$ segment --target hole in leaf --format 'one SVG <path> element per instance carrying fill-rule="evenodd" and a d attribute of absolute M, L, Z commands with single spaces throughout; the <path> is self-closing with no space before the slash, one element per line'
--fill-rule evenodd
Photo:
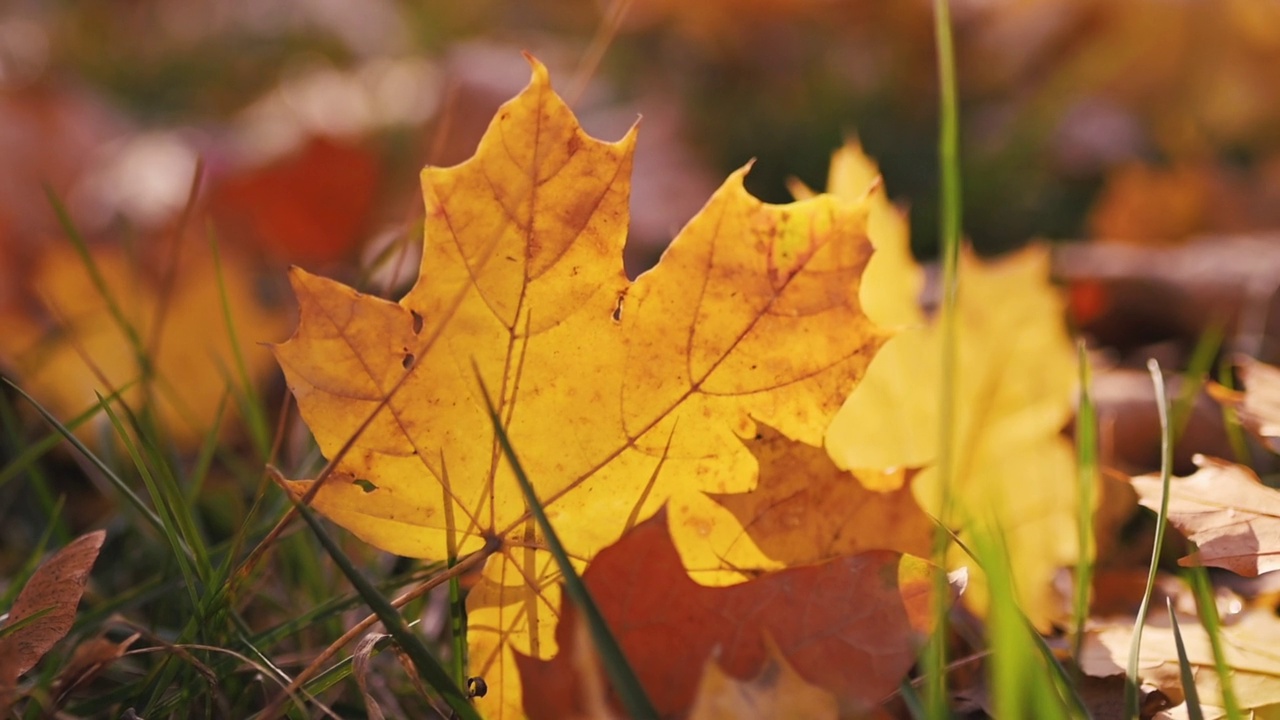
<path fill-rule="evenodd" d="M 406 353 L 403 358 L 402 363 L 402 367 L 407 370 L 412 366 L 415 359 L 415 356 L 411 353 Z"/>
<path fill-rule="evenodd" d="M 471 677 L 467 679 L 467 686 L 469 697 L 482 697 L 486 696 L 488 691 L 487 684 L 483 678 L 478 677 Z"/>
<path fill-rule="evenodd" d="M 415 335 L 420 333 L 423 327 L 424 321 L 422 316 L 417 312 L 411 310 L 412 322 L 412 330 Z"/>
<path fill-rule="evenodd" d="M 357 478 L 352 481 L 352 483 L 358 486 L 366 493 L 372 492 L 378 489 L 378 486 L 366 479 L 361 478 Z"/>
<path fill-rule="evenodd" d="M 619 294 L 614 311 L 611 316 L 614 322 L 620 322 L 622 314 L 624 300 L 625 298 L 625 292 Z"/>

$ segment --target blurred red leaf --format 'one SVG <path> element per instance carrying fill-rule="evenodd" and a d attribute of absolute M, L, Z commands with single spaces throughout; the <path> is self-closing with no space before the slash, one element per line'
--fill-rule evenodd
<path fill-rule="evenodd" d="M 731 678 L 748 679 L 758 675 L 770 657 L 766 637 L 804 680 L 834 694 L 845 713 L 869 710 L 895 689 L 914 662 L 918 647 L 932 627 L 930 604 L 932 566 L 923 560 L 891 551 L 874 551 L 763 575 L 746 583 L 725 587 L 701 587 L 688 576 L 671 540 L 664 510 L 597 555 L 583 579 L 658 712 L 664 716 L 680 715 L 691 708 L 706 661 L 712 657 Z M 561 652 L 549 661 L 517 655 L 527 715 L 531 718 L 557 718 L 586 713 L 575 649 L 579 629 L 576 607 L 565 600 L 555 636 Z"/>
<path fill-rule="evenodd" d="M 236 224 L 251 233 L 263 248 L 289 262 L 315 264 L 335 261 L 348 255 L 360 238 L 374 204 L 379 173 L 378 164 L 372 152 L 364 146 L 325 138 L 313 138 L 296 152 L 263 167 L 225 181 L 214 195 L 214 214 L 225 222 Z"/>

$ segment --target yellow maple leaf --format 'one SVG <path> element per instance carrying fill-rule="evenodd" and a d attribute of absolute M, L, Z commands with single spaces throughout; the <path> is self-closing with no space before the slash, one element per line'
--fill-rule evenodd
<path fill-rule="evenodd" d="M 1074 354 L 1062 320 L 1062 301 L 1048 281 L 1049 256 L 1044 248 L 1034 246 L 996 261 L 985 262 L 966 252 L 960 262 L 959 337 L 955 378 L 954 469 L 950 491 L 957 522 L 992 521 L 1005 533 L 1023 610 L 1043 630 L 1062 612 L 1051 582 L 1057 569 L 1077 562 L 1074 462 L 1069 444 L 1058 434 L 1071 416 L 1076 373 Z M 832 424 L 827 437 L 827 449 L 841 467 L 856 469 L 858 477 L 883 489 L 892 487 L 904 468 L 923 468 L 911 486 L 921 506 L 936 517 L 941 513 L 939 477 L 935 467 L 939 431 L 941 331 L 935 322 L 902 331 L 884 346 Z M 985 583 L 976 576 L 965 597 L 972 607 L 985 608 Z"/>
<path fill-rule="evenodd" d="M 95 405 L 98 397 L 123 389 L 122 400 L 137 409 L 149 391 L 157 422 L 180 447 L 195 448 L 213 427 L 237 375 L 236 349 L 222 309 L 224 294 L 245 372 L 252 381 L 263 378 L 271 368 L 271 355 L 258 344 L 286 330 L 288 315 L 260 300 L 250 264 L 232 253 L 222 254 L 220 275 L 206 243 L 194 238 L 187 240 L 173 274 L 171 293 L 164 290 L 166 279 L 151 273 L 121 248 L 93 247 L 92 262 L 109 296 L 133 331 L 132 339 L 96 285 L 84 260 L 70 246 L 50 246 L 38 259 L 26 280 L 39 311 L 23 307 L 0 308 L 0 363 L 11 367 L 25 389 L 58 416 L 76 415 Z M 135 343 L 142 344 L 152 375 L 148 389 Z"/>
<path fill-rule="evenodd" d="M 398 554 L 437 558 L 477 551 L 496 538 L 502 544 L 468 598 L 471 674 L 484 676 L 491 691 L 480 705 L 489 717 L 519 717 L 519 686 L 511 649 L 544 659 L 555 653 L 553 633 L 559 604 L 558 574 L 498 446 L 476 373 L 495 397 L 508 434 L 570 555 L 582 562 L 671 497 L 750 490 L 756 463 L 741 442 L 759 420 L 796 439 L 818 445 L 831 418 L 884 338 L 858 308 L 859 279 L 872 249 L 865 238 L 866 207 L 825 196 L 785 206 L 764 205 L 743 189 L 745 169 L 733 174 L 675 240 L 656 269 L 629 283 L 621 265 L 635 130 L 614 144 L 589 138 L 551 87 L 545 68 L 534 60 L 531 85 L 498 111 L 473 158 L 453 168 L 424 170 L 425 241 L 419 281 L 398 304 L 368 297 L 338 283 L 295 270 L 291 277 L 302 310 L 298 331 L 275 351 L 304 418 L 330 458 L 376 413 L 313 501 L 316 508 L 366 541 Z M 294 481 L 291 492 L 305 493 L 310 481 Z"/>
<path fill-rule="evenodd" d="M 925 321 L 918 302 L 924 283 L 924 273 L 912 256 L 909 241 L 909 230 L 905 213 L 894 206 L 889 199 L 876 163 L 866 155 L 858 139 L 850 139 L 831 156 L 827 193 L 852 201 L 864 198 L 869 206 L 867 233 L 875 252 L 864 273 L 860 297 L 866 315 L 881 327 L 897 329 L 919 325 Z M 797 199 L 812 197 L 814 192 L 797 181 L 792 181 L 789 188 Z"/>

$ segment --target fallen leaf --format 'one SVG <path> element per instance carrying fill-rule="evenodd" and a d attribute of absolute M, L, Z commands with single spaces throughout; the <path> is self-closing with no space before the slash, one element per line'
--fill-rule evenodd
<path fill-rule="evenodd" d="M 584 582 L 658 713 L 665 717 L 680 716 L 693 706 L 705 663 L 712 659 L 728 676 L 739 679 L 758 677 L 770 662 L 769 642 L 804 681 L 834 695 L 844 716 L 869 711 L 896 688 L 915 661 L 917 651 L 932 628 L 933 566 L 920 558 L 889 551 L 871 551 L 822 563 L 772 572 L 745 583 L 724 587 L 701 586 L 688 576 L 675 549 L 663 510 L 599 553 L 583 575 Z M 580 711 L 573 705 L 577 694 L 553 685 L 557 678 L 572 677 L 573 658 L 563 651 L 548 661 L 519 655 L 518 663 L 527 693 L 526 710 L 533 719 L 567 716 Z M 565 600 L 556 634 L 559 647 L 574 647 L 573 633 L 580 632 L 576 608 Z"/>
<path fill-rule="evenodd" d="M 166 298 L 163 271 L 152 273 L 150 267 L 118 248 L 93 247 L 92 261 L 116 306 L 146 352 L 154 376 L 151 385 L 157 424 L 182 447 L 193 448 L 208 437 L 231 385 L 238 385 L 236 356 L 223 312 L 222 284 L 248 378 L 259 382 L 271 368 L 271 356 L 259 343 L 284 331 L 287 314 L 262 299 L 253 269 L 243 258 L 223 252 L 219 276 L 206 242 L 193 236 L 184 242 L 172 282 L 172 293 Z M 111 307 L 98 290 L 84 260 L 65 243 L 49 246 L 25 280 L 41 313 L 13 311 L 0 317 L 0 362 L 12 368 L 22 387 L 59 417 L 72 417 L 96 405 L 99 397 L 129 386 L 121 395 L 132 408 L 139 408 L 148 394 L 140 382 L 145 375 L 133 341 L 113 315 Z M 84 437 L 100 437 L 100 427 L 85 427 Z"/>
<path fill-rule="evenodd" d="M 784 206 L 768 206 L 745 193 L 742 170 L 733 174 L 675 240 L 657 267 L 629 284 L 621 265 L 634 130 L 615 144 L 589 138 L 550 87 L 546 69 L 534 60 L 532 84 L 499 111 L 472 159 L 452 169 L 425 169 L 426 237 L 419 281 L 399 303 L 383 301 L 296 269 L 290 276 L 302 310 L 299 329 L 275 351 L 304 418 L 327 457 L 333 457 L 375 410 L 379 412 L 314 500 L 315 508 L 368 542 L 397 554 L 438 558 L 480 550 L 496 536 L 503 544 L 468 597 L 471 674 L 484 676 L 492 692 L 478 704 L 492 718 L 519 714 L 519 686 L 509 648 L 541 658 L 553 654 L 559 575 L 497 445 L 476 373 L 495 397 L 508 435 L 567 549 L 581 563 L 674 495 L 710 504 L 701 492 L 744 492 L 752 487 L 756 463 L 738 438 L 754 435 L 757 419 L 796 439 L 814 444 L 884 338 L 858 308 L 859 277 L 872 250 L 865 239 L 866 208 L 826 196 Z M 311 483 L 297 480 L 290 489 L 300 496 Z M 711 528 L 681 528 L 696 535 Z"/>
<path fill-rule="evenodd" d="M 867 233 L 875 252 L 863 275 L 860 297 L 866 316 L 884 328 L 898 329 L 922 324 L 925 319 L 918 305 L 924 285 L 924 272 L 912 256 L 906 213 L 891 203 L 875 162 L 867 156 L 857 138 L 851 138 L 831 156 L 827 193 L 852 202 L 865 199 L 869 206 Z M 793 195 L 799 199 L 810 198 L 815 194 L 796 180 L 789 184 Z"/>
<path fill-rule="evenodd" d="M 1248 711 L 1280 703 L 1280 655 L 1275 651 L 1280 645 L 1280 620 L 1264 609 L 1245 613 L 1237 622 L 1221 627 L 1221 641 L 1227 664 L 1232 670 L 1232 686 L 1242 709 Z M 1144 628 L 1139 659 L 1139 676 L 1180 704 L 1183 696 L 1177 652 L 1167 616 L 1157 612 Z M 1133 620 L 1122 619 L 1114 622 L 1096 625 L 1087 630 L 1081 656 L 1081 668 L 1089 675 L 1101 677 L 1125 673 L 1133 630 Z M 1201 701 L 1208 706 L 1221 706 L 1221 693 L 1208 634 L 1194 616 L 1179 616 L 1179 626 Z"/>
<path fill-rule="evenodd" d="M 838 706 L 834 695 L 805 681 L 783 658 L 772 641 L 766 638 L 767 658 L 756 676 L 748 680 L 740 680 L 728 674 L 713 660 L 707 662 L 691 709 L 688 716 L 692 720 L 834 720 L 838 717 Z"/>
<path fill-rule="evenodd" d="M 376 195 L 379 170 L 375 156 L 368 148 L 357 144 L 322 138 L 313 138 L 295 152 L 268 165 L 229 178 L 213 192 L 213 214 L 232 230 L 256 239 L 256 244 L 292 263 L 328 263 L 350 255 L 370 217 Z"/>
<path fill-rule="evenodd" d="M 948 491 L 953 502 L 951 523 L 962 528 L 971 521 L 991 521 L 1005 533 L 1021 606 L 1039 629 L 1047 629 L 1065 610 L 1052 584 L 1057 569 L 1077 562 L 1075 465 L 1069 443 L 1058 434 L 1072 415 L 1077 363 L 1063 323 L 1063 302 L 1050 283 L 1047 249 L 1033 246 L 989 263 L 965 252 L 961 257 L 957 357 L 954 379 L 953 474 Z M 834 421 L 827 434 L 827 448 L 836 462 L 879 490 L 891 486 L 883 470 L 922 468 L 911 489 L 924 512 L 940 516 L 942 487 L 936 466 L 940 421 L 942 331 L 936 319 L 923 328 L 906 328 L 884 345 Z M 985 607 L 985 587 L 979 575 L 966 594 L 966 603 L 979 612 Z M 969 562 L 957 551 L 955 563 Z"/>
<path fill-rule="evenodd" d="M 758 486 L 748 493 L 710 496 L 736 517 L 744 532 L 767 558 L 784 566 L 806 564 L 874 549 L 886 549 L 919 556 L 930 555 L 935 524 L 920 508 L 908 484 L 883 493 L 868 489 L 850 473 L 835 466 L 824 449 L 791 440 L 762 424 L 755 439 L 745 441 L 759 463 Z M 732 566 L 752 568 L 757 559 L 748 552 L 734 552 L 743 543 L 736 542 L 715 552 Z"/>
<path fill-rule="evenodd" d="M 1280 453 L 1280 368 L 1259 361 L 1245 355 L 1235 357 L 1235 364 L 1245 391 L 1234 391 L 1216 383 L 1210 383 L 1208 387 L 1210 395 L 1224 405 L 1234 408 L 1244 426 L 1261 438 L 1272 452 Z"/>
<path fill-rule="evenodd" d="M 72 655 L 62 667 L 55 682 L 56 704 L 61 705 L 67 695 L 88 685 L 109 666 L 124 655 L 132 645 L 141 637 L 140 633 L 136 633 L 117 643 L 105 637 L 92 638 L 78 645 Z"/>
<path fill-rule="evenodd" d="M 1183 566 L 1207 565 L 1224 568 L 1248 577 L 1280 568 L 1280 492 L 1263 485 L 1255 473 L 1246 466 L 1197 454 L 1193 459 L 1199 470 L 1191 476 L 1170 479 L 1168 521 L 1199 546 L 1196 552 L 1178 561 Z M 1158 474 L 1132 478 L 1131 482 L 1143 506 L 1158 512 L 1161 505 L 1162 485 Z"/>
<path fill-rule="evenodd" d="M 53 555 L 33 573 L 8 611 L 8 619 L 0 632 L 42 612 L 38 618 L 0 637 L 0 710 L 7 708 L 18 679 L 27 672 L 59 641 L 70 631 L 89 574 L 105 538 L 105 531 L 100 530 L 79 537 Z"/>

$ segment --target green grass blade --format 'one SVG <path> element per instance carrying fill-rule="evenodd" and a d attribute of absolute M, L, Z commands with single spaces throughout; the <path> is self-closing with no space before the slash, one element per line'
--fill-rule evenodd
<path fill-rule="evenodd" d="M 504 454 L 524 494 L 532 515 L 545 535 L 548 548 L 554 557 L 564 580 L 565 592 L 582 612 L 587 621 L 595 645 L 612 685 L 629 717 L 635 720 L 656 720 L 658 715 L 599 610 L 569 558 L 547 517 L 503 427 L 501 417 L 476 366 L 475 371 L 498 439 Z"/>
<path fill-rule="evenodd" d="M 1203 714 L 1195 682 L 1194 671 L 1188 658 L 1171 598 L 1166 598 L 1166 604 L 1176 648 L 1182 686 L 1184 693 L 1189 720 L 1204 720 Z"/>
<path fill-rule="evenodd" d="M 424 643 L 409 627 L 403 618 L 386 597 L 361 573 L 327 532 L 314 512 L 305 505 L 295 503 L 295 507 L 310 527 L 318 540 L 364 600 L 375 613 L 403 651 L 409 656 L 422 679 L 440 695 L 461 720 L 480 720 L 480 716 L 465 694 L 453 680 L 449 673 L 431 653 Z"/>
<path fill-rule="evenodd" d="M 48 606 L 37 611 L 15 622 L 7 624 L 0 628 L 0 640 L 38 621 L 59 608 L 52 606 Z"/>
<path fill-rule="evenodd" d="M 46 528 L 19 570 L 11 576 L 9 585 L 4 592 L 0 594 L 0 610 L 8 612 L 16 598 L 39 566 L 55 532 L 55 524 L 51 523 Z M 60 496 L 55 506 L 53 515 L 60 518 L 65 498 Z M 64 546 L 68 543 L 63 543 L 59 546 Z"/>
<path fill-rule="evenodd" d="M 55 418 L 51 413 L 26 392 L 6 378 L 0 378 L 12 387 L 32 405 L 38 413 L 92 464 L 97 468 L 116 489 L 157 532 L 164 534 L 164 524 L 156 513 L 149 508 L 146 504 L 111 467 L 94 453 L 77 438 L 72 431 Z M 100 397 L 100 409 L 105 407 L 105 398 Z"/>
<path fill-rule="evenodd" d="M 241 412 L 257 451 L 265 461 L 270 451 L 272 440 L 272 432 L 262 400 L 256 389 L 246 363 L 232 313 L 226 287 L 218 244 L 212 228 L 209 230 L 211 252 L 215 273 L 223 319 L 230 344 L 237 374 L 241 387 L 237 395 L 241 402 Z"/>
<path fill-rule="evenodd" d="M 940 169 L 940 251 L 942 258 L 942 290 L 940 324 L 942 338 L 939 410 L 939 447 L 937 465 L 940 493 L 939 511 L 940 527 L 950 527 L 951 486 L 954 472 L 954 441 L 958 321 L 957 314 L 959 257 L 962 227 L 962 196 L 959 153 L 959 123 L 955 61 L 949 4 L 949 0 L 934 0 L 934 33 L 938 66 L 940 113 L 938 149 Z M 949 595 L 945 574 L 936 573 L 932 603 L 934 630 L 923 655 L 923 669 L 925 676 L 925 707 L 929 718 L 950 717 L 946 677 Z M 940 531 L 935 534 L 932 560 L 939 567 L 944 567 L 949 536 Z"/>
<path fill-rule="evenodd" d="M 1195 402 L 1203 387 L 1224 339 L 1225 333 L 1223 324 L 1219 322 L 1211 325 L 1200 335 L 1189 359 L 1186 370 L 1182 375 L 1182 381 L 1177 398 L 1172 404 L 1170 416 L 1173 427 L 1174 443 L 1184 434 L 1191 417 Z"/>
<path fill-rule="evenodd" d="M 34 463 L 50 451 L 66 438 L 66 434 L 56 429 L 38 441 L 29 444 L 19 453 L 0 471 L 0 486 L 2 486 L 14 477 L 34 467 Z M 95 402 L 91 407 L 62 424 L 65 429 L 74 432 L 101 412 L 101 406 Z M 109 402 L 113 402 L 137 382 L 135 381 L 126 384 L 104 398 Z M 14 386 L 13 382 L 5 378 L 7 384 Z M 30 396 L 23 395 L 30 401 Z"/>
<path fill-rule="evenodd" d="M 71 219 L 66 207 L 50 187 L 46 186 L 45 193 L 63 230 L 84 264 L 96 291 L 107 305 L 108 312 L 117 326 L 125 335 L 135 356 L 143 377 L 148 379 L 152 374 L 152 367 L 144 345 L 136 327 L 131 323 L 123 312 L 102 275 L 85 241 Z"/>
<path fill-rule="evenodd" d="M 103 408 L 127 452 L 130 456 L 151 497 L 161 524 L 162 531 L 169 544 L 185 580 L 186 589 L 191 596 L 192 608 L 199 608 L 201 604 L 202 578 L 197 569 L 194 554 L 184 539 L 181 524 L 176 518 L 165 497 L 160 489 L 150 466 L 143 458 L 137 444 L 132 440 L 129 432 L 109 405 L 104 404 Z"/>
<path fill-rule="evenodd" d="M 1221 635 L 1222 627 L 1207 570 L 1201 566 L 1190 570 L 1188 574 L 1191 587 L 1196 600 L 1198 613 L 1203 627 L 1208 636 L 1214 660 L 1214 666 L 1222 693 L 1221 704 L 1225 710 L 1228 720 L 1244 720 L 1244 715 L 1240 707 L 1234 689 L 1231 670 L 1226 658 Z"/>
<path fill-rule="evenodd" d="M 1223 426 L 1237 463 L 1248 465 L 1251 461 L 1248 443 L 1238 412 L 1229 404 L 1223 402 L 1222 407 Z M 1219 367 L 1218 382 L 1224 387 L 1231 390 L 1235 390 L 1232 368 L 1229 363 L 1224 363 Z"/>
<path fill-rule="evenodd" d="M 1095 546 L 1093 527 L 1093 510 L 1096 500 L 1096 489 L 1099 476 L 1097 414 L 1091 392 L 1091 376 L 1085 344 L 1082 340 L 1077 347 L 1080 385 L 1075 434 L 1077 459 L 1077 503 L 1078 563 L 1076 572 L 1072 622 L 1072 655 L 1079 669 L 1085 624 L 1089 613 Z"/>
<path fill-rule="evenodd" d="M 1128 662 L 1125 689 L 1125 713 L 1128 718 L 1139 717 L 1138 670 L 1143 628 L 1145 624 L 1154 587 L 1167 524 L 1170 484 L 1172 473 L 1172 429 L 1169 418 L 1169 402 L 1162 373 L 1157 362 L 1153 358 L 1147 362 L 1155 389 L 1156 399 L 1161 428 L 1161 472 L 1162 494 L 1147 581 L 1135 623 Z"/>

